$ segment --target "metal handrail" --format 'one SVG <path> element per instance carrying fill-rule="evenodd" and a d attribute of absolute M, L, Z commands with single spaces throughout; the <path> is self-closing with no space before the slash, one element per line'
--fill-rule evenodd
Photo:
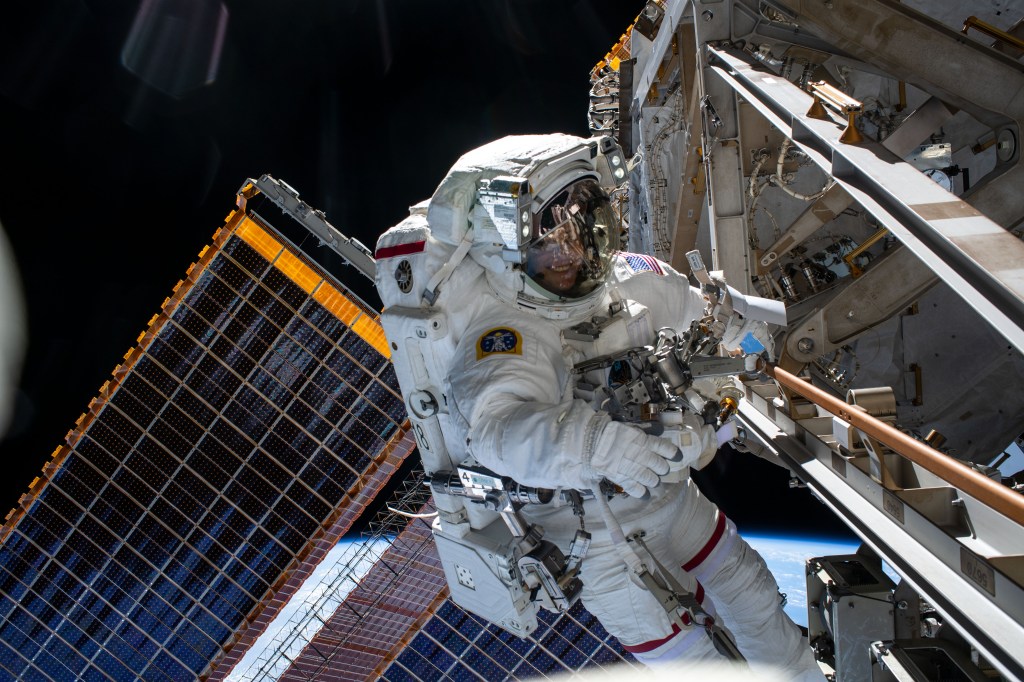
<path fill-rule="evenodd" d="M 988 23 L 983 21 L 972 15 L 965 20 L 960 33 L 966 34 L 969 29 L 973 27 L 995 39 L 1011 44 L 1019 49 L 1024 50 L 1024 41 Z"/>
<path fill-rule="evenodd" d="M 1024 525 L 1024 496 L 970 468 L 951 457 L 906 434 L 865 412 L 860 411 L 808 382 L 777 366 L 769 365 L 765 369 L 765 373 L 787 388 L 800 395 L 886 445 L 900 455 L 921 466 L 1019 525 Z"/>

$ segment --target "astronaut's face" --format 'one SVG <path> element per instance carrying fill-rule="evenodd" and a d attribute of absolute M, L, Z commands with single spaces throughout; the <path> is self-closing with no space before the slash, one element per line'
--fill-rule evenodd
<path fill-rule="evenodd" d="M 549 233 L 531 248 L 528 254 L 527 268 L 536 282 L 549 291 L 556 294 L 564 294 L 570 291 L 576 283 L 584 255 L 577 228 L 569 221 L 564 221 L 559 228 Z"/>
<path fill-rule="evenodd" d="M 603 282 L 608 271 L 614 219 L 608 204 L 607 196 L 593 179 L 586 178 L 569 185 L 554 195 L 534 217 L 534 239 L 526 248 L 525 273 L 536 285 L 562 299 L 578 298 L 590 292 Z"/>

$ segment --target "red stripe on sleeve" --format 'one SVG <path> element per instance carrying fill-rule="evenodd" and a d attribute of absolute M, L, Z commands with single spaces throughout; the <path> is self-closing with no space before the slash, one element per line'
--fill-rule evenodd
<path fill-rule="evenodd" d="M 635 645 L 623 645 L 623 649 L 631 653 L 645 653 L 657 648 L 681 632 L 681 630 L 677 624 L 672 623 L 672 632 L 664 638 Z"/>

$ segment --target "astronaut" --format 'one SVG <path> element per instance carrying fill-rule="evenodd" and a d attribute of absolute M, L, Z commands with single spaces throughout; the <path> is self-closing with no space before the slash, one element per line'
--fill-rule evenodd
<path fill-rule="evenodd" d="M 759 667 L 792 679 L 824 679 L 796 625 L 783 613 L 776 583 L 761 557 L 737 534 L 736 527 L 692 483 L 686 468 L 706 462 L 718 447 L 714 428 L 693 414 L 686 417 L 687 445 L 654 435 L 615 414 L 614 387 L 630 381 L 629 349 L 650 346 L 663 329 L 683 330 L 707 313 L 705 296 L 669 265 L 646 255 L 619 253 L 620 231 L 606 192 L 624 179 L 608 139 L 599 141 L 558 134 L 510 136 L 463 155 L 433 195 L 425 215 L 433 238 L 457 248 L 449 259 L 436 303 L 445 309 L 453 343 L 444 387 L 448 448 L 522 484 L 549 489 L 592 491 L 582 510 L 592 540 L 581 569 L 583 603 L 635 658 L 652 666 L 681 661 L 720 658 L 702 629 L 670 616 L 623 558 L 638 551 L 648 563 L 657 563 L 729 628 L 741 653 L 756 673 Z M 526 505 L 520 512 L 565 552 L 580 525 L 579 510 L 565 504 Z M 767 341 L 764 324 L 733 315 L 722 337 L 732 344 L 752 333 Z M 643 550 L 624 546 L 623 537 L 643 537 Z M 498 185 L 508 190 L 496 199 Z"/>

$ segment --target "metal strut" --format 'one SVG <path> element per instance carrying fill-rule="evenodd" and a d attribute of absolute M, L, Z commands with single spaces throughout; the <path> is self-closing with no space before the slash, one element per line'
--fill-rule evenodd
<path fill-rule="evenodd" d="M 629 541 L 636 542 L 645 552 L 655 565 L 658 576 L 646 571 L 638 576 L 648 590 L 658 598 L 669 613 L 677 615 L 680 610 L 687 612 L 692 622 L 702 627 L 718 653 L 732 661 L 745 664 L 746 660 L 725 628 L 717 622 L 715 618 L 705 611 L 693 593 L 685 589 L 673 575 L 669 573 L 655 556 L 646 546 L 642 538 L 643 534 L 638 532 L 629 536 Z"/>

